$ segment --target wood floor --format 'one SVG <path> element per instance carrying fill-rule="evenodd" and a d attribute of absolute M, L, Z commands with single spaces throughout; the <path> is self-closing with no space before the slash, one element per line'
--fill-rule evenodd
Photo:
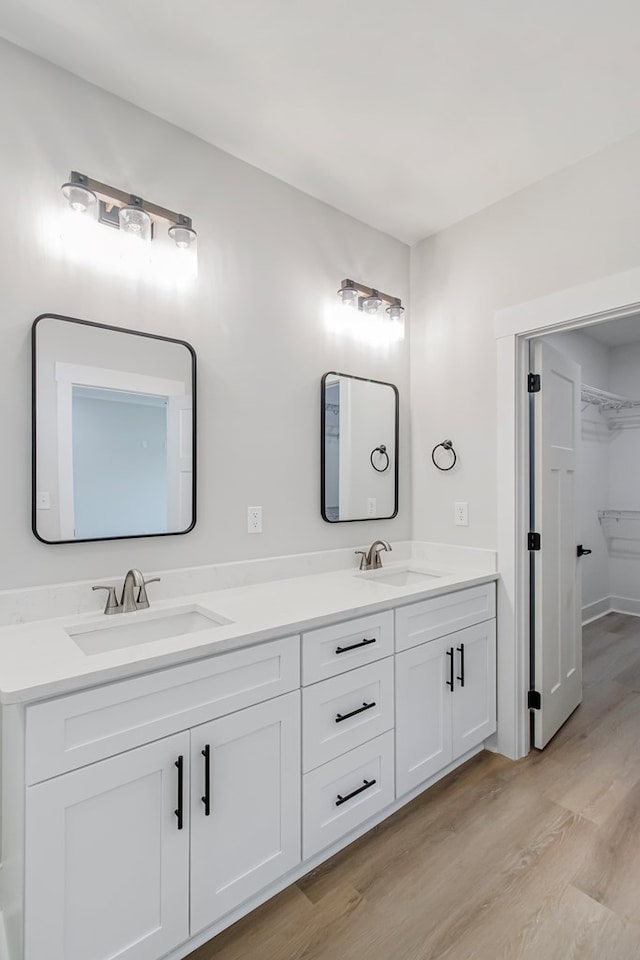
<path fill-rule="evenodd" d="M 584 629 L 584 702 L 542 753 L 536 752 L 518 763 L 486 753 L 476 757 L 349 848 L 190 955 L 192 960 L 446 960 L 640 960 L 640 619 L 612 613 Z"/>

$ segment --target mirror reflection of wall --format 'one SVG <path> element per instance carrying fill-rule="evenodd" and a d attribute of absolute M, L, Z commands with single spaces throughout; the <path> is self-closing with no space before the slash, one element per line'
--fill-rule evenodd
<path fill-rule="evenodd" d="M 398 490 L 398 393 L 395 385 L 329 371 L 322 379 L 321 513 L 327 522 L 391 518 L 397 514 Z"/>
<path fill-rule="evenodd" d="M 194 438 L 194 410 L 195 354 L 185 342 L 54 316 L 42 316 L 33 326 L 34 396 L 34 469 L 33 531 L 38 538 L 48 543 L 156 535 L 187 532 L 195 521 Z"/>

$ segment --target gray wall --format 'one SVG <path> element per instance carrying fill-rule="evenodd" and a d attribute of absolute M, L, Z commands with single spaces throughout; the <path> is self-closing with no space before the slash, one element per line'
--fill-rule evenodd
<path fill-rule="evenodd" d="M 350 276 L 406 299 L 409 281 L 409 249 L 403 244 L 348 217 L 154 117 L 6 43 L 0 41 L 0 87 L 11 94 L 0 99 L 0 127 L 3 133 L 2 178 L 5 185 L 0 260 L 3 265 L 0 368 L 0 404 L 3 411 L 3 469 L 0 474 L 0 588 L 122 574 L 132 565 L 150 570 L 338 547 L 370 541 L 375 536 L 404 540 L 410 536 L 409 340 L 383 348 L 354 342 L 329 331 L 325 316 L 342 278 Z M 49 546 L 39 543 L 30 532 L 30 323 L 45 311 L 187 339 L 196 347 L 199 365 L 199 522 L 188 536 L 94 544 Z M 321 521 L 319 486 L 320 375 L 331 369 L 397 383 L 401 398 L 401 509 L 396 520 L 335 526 Z M 74 259 L 60 241 L 58 225 L 65 206 L 59 189 L 72 168 L 192 216 L 198 233 L 198 281 L 176 288 L 130 269 L 120 273 L 86 254 Z M 263 505 L 263 535 L 246 535 L 246 507 Z"/>
<path fill-rule="evenodd" d="M 411 353 L 414 517 L 414 534 L 417 538 L 494 549 L 497 541 L 497 417 L 496 383 L 497 353 L 493 327 L 496 310 L 640 265 L 640 191 L 637 184 L 640 165 L 640 133 L 530 187 L 412 248 L 411 269 L 412 334 Z M 459 455 L 459 465 L 450 473 L 440 473 L 431 465 L 430 449 L 445 437 L 453 440 Z M 454 527 L 453 504 L 460 499 L 469 501 L 469 527 Z"/>

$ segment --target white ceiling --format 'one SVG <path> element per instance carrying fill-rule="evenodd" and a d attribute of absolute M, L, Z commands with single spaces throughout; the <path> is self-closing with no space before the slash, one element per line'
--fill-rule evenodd
<path fill-rule="evenodd" d="M 600 323 L 586 328 L 582 331 L 592 338 L 610 347 L 618 347 L 640 342 L 640 314 L 635 314 L 630 316 Z"/>
<path fill-rule="evenodd" d="M 410 243 L 443 228 L 548 175 L 640 129 L 640 2 L 633 0 L 291 0 L 1 0 L 0 35 L 183 128 L 320 199 Z"/>

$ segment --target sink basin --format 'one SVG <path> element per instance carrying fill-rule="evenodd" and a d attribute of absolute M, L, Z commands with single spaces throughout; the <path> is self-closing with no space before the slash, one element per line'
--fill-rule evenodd
<path fill-rule="evenodd" d="M 402 587 L 410 585 L 425 585 L 434 580 L 442 576 L 442 574 L 426 572 L 408 567 L 399 569 L 369 571 L 357 575 L 368 580 L 389 585 Z"/>
<path fill-rule="evenodd" d="M 84 624 L 64 629 L 84 654 L 90 656 L 196 632 L 227 624 L 232 621 L 193 605 L 149 615 L 137 613 L 117 615 L 107 618 L 97 626 Z"/>

